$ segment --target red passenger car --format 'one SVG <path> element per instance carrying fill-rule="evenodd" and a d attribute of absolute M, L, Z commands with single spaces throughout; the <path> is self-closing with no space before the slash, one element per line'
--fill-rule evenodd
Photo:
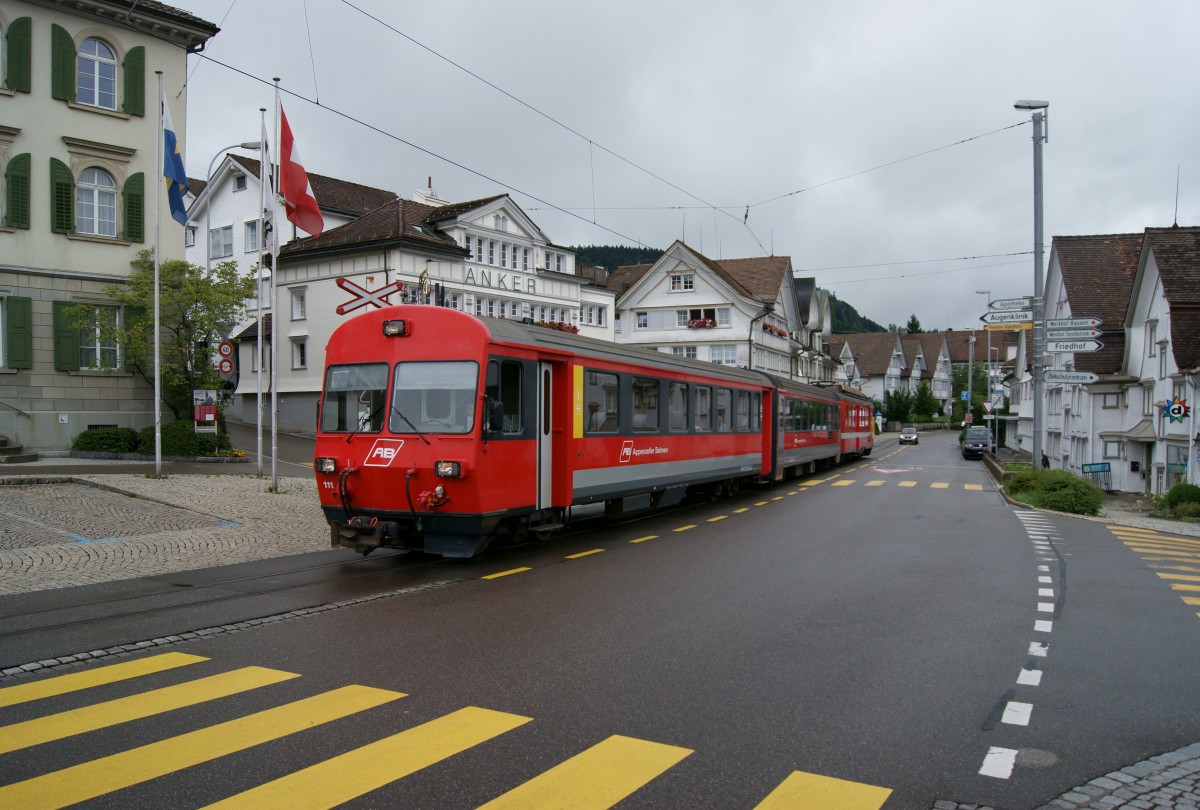
<path fill-rule="evenodd" d="M 478 318 L 449 308 L 401 305 L 367 313 L 342 323 L 329 340 L 314 463 L 322 507 L 331 526 L 331 542 L 366 553 L 379 546 L 410 548 L 451 557 L 471 557 L 495 539 L 549 533 L 565 524 L 574 505 L 602 502 L 614 514 L 633 496 L 661 506 L 696 492 L 720 496 L 745 485 L 779 479 L 842 458 L 841 417 L 845 393 L 778 379 L 766 374 L 699 362 L 506 320 Z"/>

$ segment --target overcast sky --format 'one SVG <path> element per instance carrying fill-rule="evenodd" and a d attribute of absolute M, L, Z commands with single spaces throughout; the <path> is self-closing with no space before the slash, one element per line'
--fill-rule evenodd
<path fill-rule="evenodd" d="M 925 329 L 970 327 L 986 309 L 982 288 L 998 299 L 1033 292 L 1032 126 L 1016 99 L 1049 100 L 1049 141 L 1044 147 L 1046 259 L 1053 236 L 1137 232 L 1174 221 L 1179 171 L 1178 224 L 1200 226 L 1200 94 L 1196 88 L 1200 4 L 1194 0 L 942 2 L 819 2 L 815 0 L 535 2 L 344 0 L 175 0 L 174 4 L 222 27 L 204 54 L 190 57 L 185 161 L 190 176 L 204 177 L 213 156 L 227 144 L 259 139 L 259 107 L 271 107 L 270 77 L 279 76 L 289 120 L 309 171 L 410 194 L 428 182 L 443 199 L 460 201 L 509 192 L 555 244 L 643 244 L 664 249 L 678 238 L 713 259 L 787 255 L 796 269 L 882 325 L 903 324 L 915 313 Z"/>

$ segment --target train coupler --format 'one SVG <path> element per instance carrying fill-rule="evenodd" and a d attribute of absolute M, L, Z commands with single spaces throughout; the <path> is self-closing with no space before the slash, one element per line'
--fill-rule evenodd
<path fill-rule="evenodd" d="M 379 522 L 377 518 L 367 518 L 360 516 L 355 516 L 345 523 L 331 523 L 331 546 L 335 548 L 342 547 L 354 550 L 364 556 L 380 546 L 384 537 L 385 524 Z"/>

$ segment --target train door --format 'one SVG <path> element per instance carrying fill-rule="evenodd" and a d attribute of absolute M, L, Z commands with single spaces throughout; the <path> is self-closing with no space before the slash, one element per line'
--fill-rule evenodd
<path fill-rule="evenodd" d="M 537 509 L 547 509 L 552 505 L 553 453 L 552 429 L 553 425 L 553 364 L 540 361 L 538 373 L 537 437 L 538 441 Z"/>

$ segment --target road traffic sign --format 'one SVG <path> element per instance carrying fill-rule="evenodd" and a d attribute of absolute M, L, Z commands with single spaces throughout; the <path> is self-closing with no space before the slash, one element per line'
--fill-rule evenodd
<path fill-rule="evenodd" d="M 1048 340 L 1046 343 L 1046 351 L 1053 353 L 1094 352 L 1103 347 L 1103 344 L 1094 340 Z"/>
<path fill-rule="evenodd" d="M 1033 315 L 1032 310 L 1024 309 L 1023 310 L 1003 311 L 991 311 L 980 317 L 980 320 L 988 324 L 1007 324 L 1032 321 Z"/>
<path fill-rule="evenodd" d="M 1099 380 L 1099 376 L 1091 372 L 1069 371 L 1054 370 L 1048 369 L 1044 371 L 1044 381 L 1050 383 L 1079 383 L 1081 384 L 1095 382 Z"/>
<path fill-rule="evenodd" d="M 997 299 L 989 302 L 989 309 L 994 310 L 1016 310 L 1032 308 L 1032 297 L 1024 297 L 1005 299 Z"/>
<path fill-rule="evenodd" d="M 1052 329 L 1090 328 L 1098 326 L 1103 323 L 1101 319 L 1093 317 L 1079 317 L 1073 318 L 1049 319 L 1045 321 L 1046 329 Z"/>
<path fill-rule="evenodd" d="M 1097 329 L 1048 329 L 1046 337 L 1050 340 L 1077 339 L 1083 339 L 1099 337 L 1102 335 L 1102 331 Z"/>

